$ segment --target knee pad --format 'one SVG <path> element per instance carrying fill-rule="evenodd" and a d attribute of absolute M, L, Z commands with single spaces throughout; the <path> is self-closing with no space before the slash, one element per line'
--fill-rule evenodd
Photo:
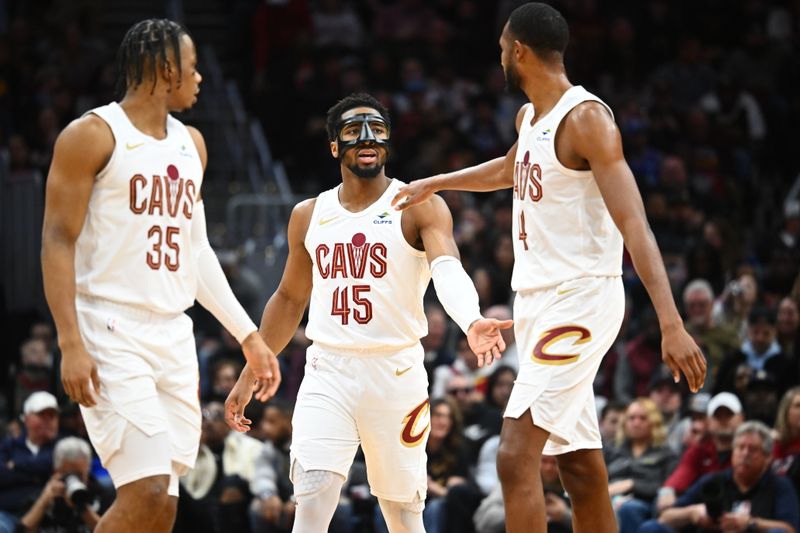
<path fill-rule="evenodd" d="M 293 473 L 292 478 L 294 485 L 294 493 L 296 497 L 306 496 L 310 496 L 323 493 L 337 481 L 345 482 L 340 475 L 330 471 L 318 470 L 307 471 L 296 461 L 293 466 Z"/>
<path fill-rule="evenodd" d="M 291 469 L 295 495 L 297 502 L 297 507 L 293 533 L 316 533 L 327 530 L 339 502 L 340 494 L 345 478 L 340 475 L 330 471 L 317 470 L 305 471 L 301 465 L 295 461 Z"/>

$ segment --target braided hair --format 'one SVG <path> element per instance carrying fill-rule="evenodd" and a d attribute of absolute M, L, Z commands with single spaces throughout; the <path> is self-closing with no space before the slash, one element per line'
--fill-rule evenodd
<path fill-rule="evenodd" d="M 181 72 L 180 36 L 189 33 L 180 23 L 167 19 L 147 19 L 134 24 L 127 32 L 118 50 L 117 59 L 119 76 L 118 81 L 118 90 L 122 96 L 129 87 L 137 88 L 143 82 L 146 65 L 152 69 L 152 82 L 151 95 L 155 88 L 158 75 L 158 65 L 167 64 L 167 49 L 171 48 L 174 53 L 178 72 Z M 180 87 L 180 75 L 177 82 Z"/>

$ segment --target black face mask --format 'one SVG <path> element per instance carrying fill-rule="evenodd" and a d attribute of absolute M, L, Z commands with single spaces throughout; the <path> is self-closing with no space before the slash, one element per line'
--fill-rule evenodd
<path fill-rule="evenodd" d="M 336 141 L 340 160 L 344 157 L 346 151 L 359 147 L 364 147 L 374 144 L 385 149 L 388 157 L 389 147 L 390 131 L 387 123 L 380 114 L 362 113 L 340 121 L 337 128 L 338 132 Z"/>

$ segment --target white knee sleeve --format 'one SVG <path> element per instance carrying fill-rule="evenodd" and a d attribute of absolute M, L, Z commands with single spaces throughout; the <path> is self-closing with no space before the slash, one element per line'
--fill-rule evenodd
<path fill-rule="evenodd" d="M 327 530 L 339 501 L 341 489 L 346 478 L 333 472 L 320 470 L 305 471 L 299 463 L 295 462 L 293 466 L 293 475 L 294 489 L 297 506 L 293 533 L 316 533 Z"/>
<path fill-rule="evenodd" d="M 400 502 L 387 500 L 379 498 L 379 504 L 390 533 L 425 533 L 422 517 L 422 512 L 424 508 L 424 503 L 418 493 L 412 502 Z"/>

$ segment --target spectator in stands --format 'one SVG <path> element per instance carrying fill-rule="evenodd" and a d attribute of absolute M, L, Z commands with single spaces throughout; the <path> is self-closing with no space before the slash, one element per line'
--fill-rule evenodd
<path fill-rule="evenodd" d="M 243 433 L 231 431 L 224 419 L 224 405 L 218 402 L 210 402 L 202 410 L 202 424 L 201 443 L 195 467 L 180 479 L 180 495 L 175 529 L 180 532 L 205 532 L 244 531 L 248 527 L 247 512 L 251 498 L 249 487 L 254 478 L 256 460 L 263 446 L 261 442 Z"/>
<path fill-rule="evenodd" d="M 800 495 L 800 386 L 794 386 L 786 392 L 781 400 L 777 410 L 775 426 L 776 437 L 773 452 L 773 469 L 777 474 L 789 477 Z"/>
<path fill-rule="evenodd" d="M 654 402 L 662 415 L 663 423 L 667 433 L 666 439 L 673 441 L 678 438 L 676 434 L 678 429 L 683 401 L 682 389 L 680 384 L 676 383 L 668 367 L 662 364 L 658 368 L 651 378 L 648 388 L 648 393 L 647 397 Z"/>
<path fill-rule="evenodd" d="M 236 383 L 243 366 L 239 361 L 228 359 L 220 359 L 214 366 L 212 370 L 211 388 L 210 392 L 204 399 L 205 402 L 224 402 L 230 392 Z"/>
<path fill-rule="evenodd" d="M 88 441 L 75 437 L 66 437 L 56 444 L 53 453 L 53 474 L 32 507 L 22 518 L 20 522 L 26 532 L 55 533 L 86 533 L 93 531 L 102 514 L 110 505 L 112 499 L 91 473 L 92 451 Z"/>
<path fill-rule="evenodd" d="M 485 393 L 489 374 L 494 371 L 494 367 L 487 365 L 479 367 L 477 359 L 471 351 L 465 336 L 460 335 L 456 343 L 456 359 L 452 364 L 440 366 L 434 369 L 431 393 L 431 398 L 440 398 L 446 393 L 448 385 L 454 376 L 464 376 L 471 387 L 478 392 Z"/>
<path fill-rule="evenodd" d="M 256 460 L 254 475 L 249 487 L 254 496 L 250 509 L 250 521 L 252 531 L 282 533 L 290 531 L 293 524 L 295 505 L 290 477 L 290 462 L 289 449 L 292 433 L 291 419 L 293 408 L 291 404 L 273 399 L 266 405 L 260 424 L 262 433 L 265 437 L 265 442 Z"/>
<path fill-rule="evenodd" d="M 744 410 L 748 415 L 748 420 L 758 420 L 770 427 L 773 426 L 779 402 L 782 395 L 778 390 L 778 379 L 770 373 L 764 370 L 759 370 L 752 373 L 749 377 L 743 399 L 743 404 Z"/>
<path fill-rule="evenodd" d="M 797 375 L 787 355 L 783 354 L 776 339 L 775 314 L 768 309 L 759 307 L 754 309 L 749 315 L 747 333 L 747 338 L 739 349 L 726 355 L 720 365 L 714 389 L 716 393 L 723 391 L 735 392 L 743 398 L 749 379 L 737 384 L 737 373 L 741 365 L 751 374 L 761 370 L 768 372 L 778 380 L 777 387 L 781 396 L 789 385 L 797 380 Z"/>
<path fill-rule="evenodd" d="M 24 404 L 23 410 L 24 434 L 16 438 L 9 437 L 0 444 L 0 533 L 12 533 L 20 517 L 35 501 L 53 473 L 53 451 L 58 433 L 58 405 L 55 397 L 48 392 L 40 391 L 30 395 Z"/>
<path fill-rule="evenodd" d="M 748 323 L 748 316 L 756 305 L 759 293 L 757 281 L 753 273 L 745 272 L 729 283 L 715 303 L 712 313 L 715 323 L 731 328 L 736 331 L 738 336 L 742 339 L 746 338 Z"/>
<path fill-rule="evenodd" d="M 720 364 L 724 356 L 737 348 L 739 344 L 738 333 L 733 328 L 714 324 L 712 317 L 714 294 L 710 283 L 702 279 L 695 279 L 688 283 L 683 292 L 684 313 L 688 332 L 696 339 L 703 350 L 707 360 L 708 368 L 708 373 L 704 389 L 711 390 Z"/>
<path fill-rule="evenodd" d="M 20 348 L 20 367 L 15 379 L 14 392 L 14 407 L 17 413 L 30 394 L 36 391 L 44 391 L 53 390 L 55 383 L 55 375 L 53 369 L 53 358 L 44 340 L 30 338 L 23 342 Z"/>
<path fill-rule="evenodd" d="M 614 448 L 603 449 L 609 477 L 609 491 L 616 514 L 620 533 L 635 533 L 641 523 L 650 518 L 652 506 L 659 488 L 677 464 L 677 456 L 666 444 L 667 433 L 660 410 L 654 402 L 647 398 L 638 398 L 628 406 L 618 431 Z"/>
<path fill-rule="evenodd" d="M 708 421 L 707 411 L 710 398 L 710 394 L 704 392 L 700 392 L 692 395 L 689 399 L 686 415 L 679 422 L 676 427 L 668 436 L 667 443 L 674 452 L 680 455 L 691 446 L 706 437 L 708 429 Z"/>
<path fill-rule="evenodd" d="M 613 446 L 628 404 L 621 402 L 610 401 L 602 409 L 599 424 L 603 446 Z"/>
<path fill-rule="evenodd" d="M 737 429 L 734 439 L 731 467 L 719 472 L 708 474 L 692 485 L 678 500 L 675 506 L 664 511 L 657 520 L 648 521 L 639 529 L 639 533 L 667 533 L 678 531 L 706 532 L 711 531 L 738 532 L 762 531 L 794 533 L 800 526 L 800 512 L 797 494 L 789 481 L 772 473 L 769 464 L 773 441 L 770 429 L 759 421 L 751 421 L 743 424 Z"/>
<path fill-rule="evenodd" d="M 513 384 L 516 377 L 516 372 L 513 368 L 503 365 L 498 365 L 487 380 L 487 389 L 482 405 L 478 407 L 478 417 L 470 424 L 464 426 L 464 435 L 467 441 L 468 455 L 471 462 L 476 459 L 481 446 L 489 437 L 500 434 L 503 415 L 508 402 Z M 491 317 L 503 320 L 497 317 Z"/>
<path fill-rule="evenodd" d="M 688 448 L 680 458 L 678 465 L 668 478 L 659 492 L 656 504 L 659 511 L 674 505 L 676 494 L 682 494 L 703 475 L 721 470 L 729 466 L 734 433 L 744 420 L 741 402 L 733 393 L 723 392 L 711 398 L 708 405 L 708 437 Z"/>

